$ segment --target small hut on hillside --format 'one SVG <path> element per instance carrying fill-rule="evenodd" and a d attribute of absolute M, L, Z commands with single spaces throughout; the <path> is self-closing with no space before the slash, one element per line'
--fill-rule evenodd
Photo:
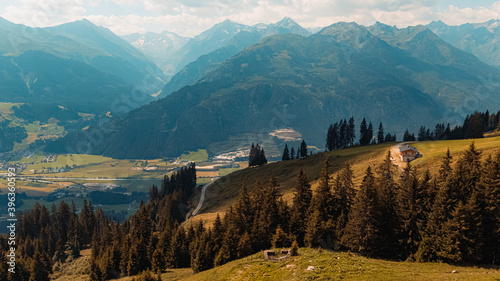
<path fill-rule="evenodd" d="M 401 161 L 406 162 L 408 162 L 414 160 L 414 159 L 422 157 L 422 155 L 416 148 L 411 146 L 407 144 L 406 144 L 399 147 Z"/>

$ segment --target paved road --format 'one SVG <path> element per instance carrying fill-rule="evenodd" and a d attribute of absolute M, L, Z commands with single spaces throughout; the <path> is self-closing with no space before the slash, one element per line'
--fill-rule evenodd
<path fill-rule="evenodd" d="M 195 216 L 201 208 L 203 204 L 205 196 L 205 195 L 207 188 L 211 186 L 214 182 L 211 182 L 203 186 L 201 193 L 200 198 L 198 205 L 194 211 L 193 211 L 191 216 Z"/>

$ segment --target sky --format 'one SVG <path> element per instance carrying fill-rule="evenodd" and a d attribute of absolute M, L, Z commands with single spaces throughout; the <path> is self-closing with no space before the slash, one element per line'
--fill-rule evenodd
<path fill-rule="evenodd" d="M 186 37 L 192 37 L 220 22 L 228 19 L 247 25 L 276 22 L 287 16 L 291 18 L 304 27 L 324 27 L 340 21 L 353 21 L 365 25 L 371 25 L 377 21 L 399 27 L 406 27 L 410 25 L 426 24 L 434 20 L 441 20 L 450 25 L 457 25 L 469 22 L 483 22 L 493 19 L 500 19 L 500 1 L 432 0 L 290 0 L 186 0 L 182 1 L 172 0 L 41 0 L 0 0 L 0 16 L 12 22 L 35 27 L 52 26 L 85 18 L 97 25 L 106 27 L 119 35 L 135 33 L 170 31 Z"/>

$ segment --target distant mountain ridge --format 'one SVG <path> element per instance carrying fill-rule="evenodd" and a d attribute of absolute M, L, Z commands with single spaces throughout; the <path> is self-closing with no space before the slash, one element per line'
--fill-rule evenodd
<path fill-rule="evenodd" d="M 105 28 L 96 26 L 86 19 L 48 28 L 34 28 L 12 23 L 4 19 L 0 19 L 0 37 L 4 38 L 0 43 L 0 61 L 0 100 L 12 102 L 51 103 L 66 106 L 78 111 L 93 113 L 112 110 L 112 104 L 124 95 L 129 95 L 134 91 L 144 92 L 144 98 L 128 106 L 129 110 L 153 100 L 148 96 L 158 91 L 164 84 L 165 75 L 157 66 L 124 40 Z"/>
<path fill-rule="evenodd" d="M 144 34 L 138 34 L 138 33 L 122 36 L 122 38 L 141 51 L 150 58 L 160 67 L 167 77 L 172 77 L 177 71 L 176 67 L 171 63 L 171 58 L 175 57 L 175 53 L 187 43 L 191 39 L 189 38 L 180 36 L 174 33 L 166 31 L 159 33 L 148 32 Z"/>
<path fill-rule="evenodd" d="M 183 58 L 179 65 L 189 62 L 186 66 L 179 70 L 165 86 L 162 91 L 160 97 L 164 97 L 175 91 L 180 89 L 185 86 L 194 84 L 211 70 L 215 68 L 221 63 L 229 59 L 240 52 L 244 49 L 258 42 L 268 36 L 279 34 L 297 34 L 303 36 L 308 36 L 312 33 L 303 28 L 290 18 L 286 17 L 278 22 L 270 24 L 260 24 L 252 26 L 244 25 L 227 20 L 218 24 L 190 40 L 179 52 L 178 57 Z M 209 52 L 206 51 L 213 50 Z"/>
<path fill-rule="evenodd" d="M 500 20 L 492 20 L 482 23 L 469 23 L 456 26 L 450 26 L 441 21 L 434 21 L 427 25 L 427 27 L 445 41 L 462 50 L 472 53 L 484 62 L 496 67 L 500 68 L 500 40 Z"/>
<path fill-rule="evenodd" d="M 318 33 L 307 37 L 291 34 L 269 36 L 210 70 L 193 85 L 184 87 L 166 97 L 111 121 L 104 136 L 107 141 L 90 147 L 84 152 L 120 158 L 159 158 L 167 156 L 176 156 L 185 151 L 206 148 L 213 154 L 251 146 L 251 142 L 261 140 L 274 129 L 289 128 L 301 134 L 308 144 L 323 148 L 328 125 L 342 118 L 355 117 L 357 127 L 364 116 L 376 126 L 382 121 L 386 132 L 396 133 L 400 139 L 405 128 L 415 131 L 422 125 L 431 127 L 437 122 L 449 122 L 451 117 L 442 114 L 448 110 L 462 116 L 463 98 L 476 98 L 475 110 L 500 107 L 500 96 L 492 94 L 486 97 L 478 90 L 484 88 L 482 74 L 500 80 L 500 71 L 487 65 L 472 55 L 457 49 L 421 27 L 401 30 L 385 26 L 367 28 L 354 23 L 338 23 L 325 28 Z M 49 151 L 62 153 L 61 148 L 77 144 L 84 137 L 76 132 L 48 147 Z M 283 144 L 270 136 L 277 146 Z M 500 92 L 498 85 L 493 92 Z"/>

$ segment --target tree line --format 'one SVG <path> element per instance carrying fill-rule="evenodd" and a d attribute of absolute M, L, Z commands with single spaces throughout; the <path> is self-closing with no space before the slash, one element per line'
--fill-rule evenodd
<path fill-rule="evenodd" d="M 50 211 L 37 203 L 32 210 L 18 214 L 18 226 L 16 236 L 16 263 L 15 274 L 0 274 L 0 281 L 6 281 L 23 280 L 44 281 L 48 280 L 54 265 L 69 262 L 79 257 L 81 250 L 90 248 L 92 252 L 90 280 L 104 280 L 117 278 L 128 275 L 135 275 L 151 267 L 152 252 L 157 246 L 158 233 L 166 233 L 177 229 L 186 216 L 186 201 L 192 194 L 196 185 L 196 171 L 194 163 L 169 176 L 164 177 L 161 188 L 154 186 L 150 187 L 150 200 L 147 205 L 142 202 L 137 213 L 121 224 L 112 220 L 103 213 L 102 209 L 94 210 L 92 203 L 84 199 L 82 208 L 78 215 L 76 205 L 72 201 L 70 205 L 63 201 L 57 207 L 53 204 Z M 0 240 L 0 249 L 5 253 L 8 249 L 7 236 L 1 235 Z M 6 272 L 6 254 L 1 254 L 0 259 L 2 272 Z"/>
<path fill-rule="evenodd" d="M 326 139 L 326 149 L 329 151 L 346 148 L 354 145 L 354 142 L 356 138 L 355 129 L 355 121 L 353 117 L 348 120 L 344 119 L 329 126 Z M 360 125 L 360 130 L 359 145 L 366 145 L 379 143 L 391 142 L 396 141 L 396 136 L 389 133 L 385 134 L 382 122 L 379 125 L 377 134 L 375 137 L 373 126 L 370 121 L 369 125 L 364 117 Z"/>
<path fill-rule="evenodd" d="M 292 160 L 301 158 L 305 158 L 308 156 L 308 152 L 307 145 L 304 139 L 301 143 L 297 150 L 296 154 L 295 151 L 293 147 L 292 146 L 291 151 L 288 150 L 288 146 L 286 143 L 282 156 L 282 161 Z"/>
<path fill-rule="evenodd" d="M 483 113 L 477 111 L 470 115 L 467 115 L 462 125 L 451 128 L 449 123 L 445 126 L 444 122 L 436 124 L 434 130 L 421 126 L 415 138 L 415 134 L 410 134 L 407 129 L 404 135 L 403 141 L 412 141 L 445 140 L 462 139 L 483 138 L 485 132 L 500 130 L 500 112 L 490 114 L 488 110 Z"/>
<path fill-rule="evenodd" d="M 250 167 L 257 166 L 261 166 L 267 164 L 267 158 L 266 158 L 264 149 L 259 146 L 258 142 L 255 146 L 253 142 L 249 153 L 249 155 L 248 162 Z"/>

